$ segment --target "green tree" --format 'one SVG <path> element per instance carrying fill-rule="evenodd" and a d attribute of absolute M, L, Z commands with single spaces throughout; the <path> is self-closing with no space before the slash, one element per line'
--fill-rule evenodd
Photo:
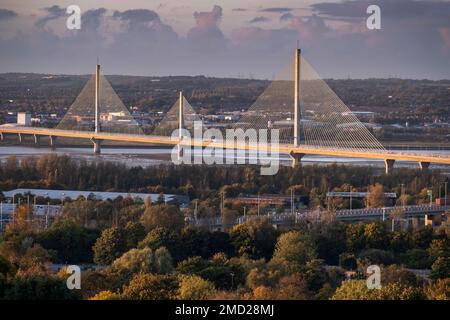
<path fill-rule="evenodd" d="M 62 221 L 53 224 L 49 229 L 42 232 L 37 235 L 35 241 L 48 250 L 54 250 L 57 254 L 57 262 L 64 263 L 91 263 L 93 258 L 93 253 L 92 248 L 99 236 L 99 231 L 85 228 L 71 221 Z"/>
<path fill-rule="evenodd" d="M 365 225 L 361 223 L 357 223 L 359 224 L 351 224 L 347 225 L 346 230 L 346 241 L 347 251 L 350 252 L 357 253 L 364 249 L 365 249 L 366 245 L 365 232 Z"/>
<path fill-rule="evenodd" d="M 158 248 L 154 253 L 150 248 L 146 247 L 142 249 L 132 249 L 124 254 L 113 262 L 112 265 L 113 270 L 124 271 L 130 273 L 151 273 L 164 274 L 172 272 L 173 268 L 172 263 L 172 259 L 169 252 L 164 247 Z"/>
<path fill-rule="evenodd" d="M 94 262 L 98 264 L 109 265 L 116 259 L 122 255 L 127 249 L 127 245 L 124 233 L 122 229 L 116 228 L 110 228 L 104 230 L 93 246 L 94 256 Z"/>
<path fill-rule="evenodd" d="M 278 263 L 285 264 L 291 266 L 295 268 L 300 268 L 306 265 L 307 262 L 310 261 L 316 257 L 316 254 L 313 242 L 308 236 L 297 231 L 291 231 L 281 235 L 278 239 L 273 257 L 271 261 L 273 263 Z"/>
<path fill-rule="evenodd" d="M 450 240 L 446 238 L 441 238 L 443 239 L 436 239 L 432 240 L 432 241 L 427 251 L 428 251 L 430 257 L 433 262 L 440 257 L 450 257 Z"/>
<path fill-rule="evenodd" d="M 432 265 L 431 269 L 430 278 L 433 279 L 441 279 L 450 278 L 450 257 L 438 257 Z"/>
<path fill-rule="evenodd" d="M 372 222 L 374 223 L 369 223 L 365 225 L 364 231 L 364 235 L 366 244 L 366 248 L 384 249 L 388 246 L 389 240 L 388 233 L 384 224 L 379 222 Z"/>
<path fill-rule="evenodd" d="M 143 225 L 137 222 L 135 222 L 129 221 L 126 225 L 124 229 L 125 236 L 127 244 L 127 248 L 129 249 L 137 247 L 138 243 L 144 239 L 146 235 L 146 233 L 145 229 Z"/>
<path fill-rule="evenodd" d="M 49 278 L 45 276 L 37 275 L 30 275 L 32 276 L 19 277 L 15 277 L 11 282 L 8 289 L 5 291 L 4 299 L 11 300 L 70 300 L 79 299 L 80 297 L 79 293 L 73 290 L 68 289 L 65 282 Z"/>
<path fill-rule="evenodd" d="M 417 269 L 429 269 L 431 266 L 431 260 L 429 255 L 427 251 L 423 249 L 411 249 L 400 255 L 400 259 L 408 268 Z"/>
<path fill-rule="evenodd" d="M 197 275 L 201 273 L 204 269 L 208 267 L 208 262 L 201 257 L 200 256 L 196 256 L 194 257 L 190 257 L 185 260 L 181 261 L 177 266 L 176 269 L 177 273 L 187 275 Z"/>
<path fill-rule="evenodd" d="M 176 232 L 166 228 L 158 227 L 153 229 L 152 229 L 138 245 L 139 248 L 149 247 L 153 250 L 157 250 L 158 248 L 163 247 L 167 248 L 172 256 L 175 262 L 179 261 L 185 257 L 186 253 L 184 249 L 183 243 L 180 238 L 180 235 Z"/>
<path fill-rule="evenodd" d="M 420 289 L 402 285 L 398 283 L 391 283 L 379 289 L 367 289 L 366 280 L 348 280 L 343 282 L 340 287 L 336 289 L 336 291 L 332 297 L 332 300 L 416 300 L 423 299 L 424 295 Z"/>
<path fill-rule="evenodd" d="M 231 239 L 236 251 L 240 255 L 247 255 L 253 259 L 257 259 L 261 258 L 270 259 L 273 253 L 277 239 L 278 233 L 267 219 L 255 219 L 245 223 L 235 226 L 230 234 Z"/>
<path fill-rule="evenodd" d="M 356 270 L 357 268 L 357 261 L 355 255 L 352 253 L 342 253 L 339 257 L 339 264 L 343 269 L 348 270 Z"/>

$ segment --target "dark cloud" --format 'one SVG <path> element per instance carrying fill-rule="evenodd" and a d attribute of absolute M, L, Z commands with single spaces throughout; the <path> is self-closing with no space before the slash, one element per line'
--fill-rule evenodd
<path fill-rule="evenodd" d="M 280 21 L 287 21 L 294 17 L 292 13 L 287 12 L 287 13 L 282 14 L 280 17 Z"/>
<path fill-rule="evenodd" d="M 105 8 L 101 8 L 97 9 L 89 10 L 84 13 L 81 18 L 82 24 L 82 30 L 86 31 L 86 29 L 91 30 L 95 30 L 96 32 L 99 28 L 103 17 L 107 11 Z"/>
<path fill-rule="evenodd" d="M 261 12 L 265 12 L 282 13 L 289 12 L 293 10 L 292 8 L 282 7 L 274 7 L 270 8 L 265 8 L 260 10 Z"/>
<path fill-rule="evenodd" d="M 47 13 L 47 15 L 43 18 L 37 21 L 35 24 L 38 27 L 44 27 L 49 21 L 57 19 L 66 15 L 66 8 L 62 8 L 57 5 L 53 5 L 53 6 L 45 8 L 44 9 Z"/>
<path fill-rule="evenodd" d="M 259 17 L 256 17 L 250 20 L 249 23 L 256 23 L 267 22 L 271 21 L 271 19 L 266 17 L 261 16 L 257 16 Z"/>
<path fill-rule="evenodd" d="M 4 9 L 0 9 L 0 21 L 4 20 L 8 20 L 17 17 L 17 13 L 11 10 Z"/>
<path fill-rule="evenodd" d="M 152 21 L 158 19 L 159 21 L 159 17 L 157 13 L 151 10 L 141 9 L 135 9 L 131 10 L 128 10 L 123 12 L 117 11 L 114 12 L 113 17 L 122 19 L 123 20 L 131 20 L 139 22 L 145 22 Z"/>

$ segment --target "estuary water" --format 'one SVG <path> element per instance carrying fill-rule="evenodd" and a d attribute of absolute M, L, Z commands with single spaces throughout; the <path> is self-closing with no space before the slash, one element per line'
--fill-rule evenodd
<path fill-rule="evenodd" d="M 171 162 L 171 156 L 172 148 L 141 148 L 103 147 L 100 155 L 94 155 L 91 147 L 61 147 L 54 150 L 48 147 L 18 146 L 0 146 L 0 161 L 3 161 L 13 154 L 19 159 L 29 156 L 39 156 L 49 154 L 65 154 L 77 160 L 96 161 L 108 161 L 122 163 L 130 167 L 138 165 L 144 166 L 157 165 L 162 163 Z M 327 156 L 307 155 L 301 160 L 305 164 L 327 164 L 336 163 L 361 166 L 368 166 L 383 167 L 384 163 L 382 160 L 357 158 L 346 158 Z M 423 154 L 439 154 L 443 156 L 450 156 L 450 150 L 417 150 L 411 149 L 403 152 L 407 152 Z M 290 165 L 290 157 L 286 154 L 280 154 L 279 160 L 282 165 Z M 405 167 L 417 167 L 418 163 L 408 162 L 397 162 L 396 166 Z M 441 168 L 445 171 L 450 171 L 450 166 L 433 164 L 432 168 Z M 234 156 L 234 160 L 238 159 L 242 159 L 242 157 Z M 197 156 L 194 152 L 194 156 Z"/>

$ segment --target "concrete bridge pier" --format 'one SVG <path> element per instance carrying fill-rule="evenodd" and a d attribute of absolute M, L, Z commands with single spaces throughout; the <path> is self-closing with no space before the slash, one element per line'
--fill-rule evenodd
<path fill-rule="evenodd" d="M 419 166 L 422 172 L 423 171 L 427 171 L 429 169 L 430 163 L 431 162 L 419 162 Z"/>
<path fill-rule="evenodd" d="M 91 138 L 91 140 L 93 144 L 93 148 L 94 154 L 100 154 L 101 152 L 101 140 L 99 139 Z"/>
<path fill-rule="evenodd" d="M 51 149 L 54 149 L 52 150 L 56 149 L 56 139 L 58 139 L 54 136 L 49 136 Z"/>
<path fill-rule="evenodd" d="M 386 159 L 384 160 L 385 166 L 385 172 L 387 175 L 392 173 L 393 171 L 395 160 L 391 159 Z"/>
<path fill-rule="evenodd" d="M 35 134 L 34 137 L 34 141 L 37 146 L 39 143 L 39 136 Z"/>
<path fill-rule="evenodd" d="M 292 168 L 295 168 L 299 166 L 301 162 L 301 160 L 304 156 L 304 154 L 298 153 L 289 152 L 291 153 L 289 154 L 292 160 L 291 165 Z"/>
<path fill-rule="evenodd" d="M 19 142 L 22 143 L 23 141 L 23 137 L 21 133 L 19 133 L 18 136 Z"/>

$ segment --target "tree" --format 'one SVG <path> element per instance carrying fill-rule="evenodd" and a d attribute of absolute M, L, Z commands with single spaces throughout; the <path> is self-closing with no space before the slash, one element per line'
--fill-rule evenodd
<path fill-rule="evenodd" d="M 316 257 L 315 249 L 313 243 L 309 237 L 297 231 L 291 231 L 281 235 L 278 239 L 275 250 L 272 260 L 273 263 L 278 263 L 285 264 L 291 266 L 295 268 L 300 268 L 306 265 L 307 262 L 310 261 Z"/>
<path fill-rule="evenodd" d="M 369 191 L 365 199 L 367 208 L 380 208 L 385 206 L 386 204 L 386 198 L 384 192 L 383 186 L 378 183 L 369 187 Z"/>
<path fill-rule="evenodd" d="M 403 267 L 396 265 L 390 265 L 390 266 L 383 268 L 381 272 L 382 276 L 381 281 L 382 279 L 382 285 L 386 285 L 392 283 L 397 283 L 405 286 L 414 287 L 420 287 L 422 284 L 418 277 L 412 272 Z"/>
<path fill-rule="evenodd" d="M 196 256 L 194 257 L 190 257 L 185 260 L 182 261 L 177 265 L 176 270 L 178 274 L 189 275 L 199 275 L 202 271 L 208 267 L 208 262 L 201 257 L 200 256 Z"/>
<path fill-rule="evenodd" d="M 184 300 L 205 300 L 211 298 L 215 292 L 215 288 L 213 283 L 195 275 L 188 276 L 180 276 L 180 285 L 179 289 L 178 298 Z"/>
<path fill-rule="evenodd" d="M 44 231 L 38 234 L 35 241 L 48 250 L 54 250 L 57 255 L 57 262 L 64 263 L 91 263 L 93 258 L 93 253 L 92 248 L 99 236 L 99 231 L 85 228 L 71 221 L 62 221 L 53 224 L 50 229 Z"/>
<path fill-rule="evenodd" d="M 11 263 L 4 257 L 0 255 L 0 275 L 6 276 L 7 275 L 12 273 L 13 271 L 13 267 Z"/>
<path fill-rule="evenodd" d="M 311 237 L 315 244 L 316 248 L 317 256 L 322 259 L 323 259 L 329 264 L 335 265 L 338 264 L 340 254 L 346 251 L 346 241 L 345 232 L 346 228 L 344 224 L 336 221 L 332 221 L 330 222 L 322 222 L 314 223 L 310 231 Z"/>
<path fill-rule="evenodd" d="M 423 299 L 424 296 L 421 290 L 417 288 L 402 285 L 398 283 L 390 283 L 386 286 L 382 286 L 381 289 L 367 289 L 366 280 L 349 280 L 342 282 L 341 286 L 337 288 L 331 299 L 334 300 L 416 300 Z"/>
<path fill-rule="evenodd" d="M 415 230 L 414 230 L 411 236 L 412 247 L 415 248 L 427 249 L 431 243 L 431 242 L 433 238 L 433 228 L 430 226 L 426 226 Z"/>
<path fill-rule="evenodd" d="M 143 225 L 137 222 L 135 222 L 129 221 L 126 225 L 124 229 L 125 236 L 127 244 L 127 248 L 129 249 L 137 247 L 138 243 L 144 239 L 146 235 L 145 229 Z"/>
<path fill-rule="evenodd" d="M 366 284 L 366 280 L 347 280 L 342 282 L 341 286 L 337 288 L 334 294 L 331 299 L 334 300 L 370 300 L 370 292 Z"/>
<path fill-rule="evenodd" d="M 185 257 L 186 253 L 184 249 L 183 243 L 180 238 L 180 235 L 176 232 L 166 228 L 158 227 L 153 229 L 152 229 L 138 245 L 138 248 L 142 248 L 147 247 L 151 248 L 152 250 L 156 250 L 161 247 L 165 247 L 169 251 L 175 262 L 179 261 Z"/>
<path fill-rule="evenodd" d="M 417 269 L 429 269 L 431 266 L 431 260 L 429 255 L 427 251 L 423 249 L 411 249 L 400 255 L 400 259 L 408 268 Z"/>
<path fill-rule="evenodd" d="M 367 262 L 369 264 L 390 265 L 394 262 L 394 258 L 393 254 L 389 251 L 387 251 L 379 249 L 369 249 L 362 251 L 359 256 L 359 258 L 363 261 Z"/>
<path fill-rule="evenodd" d="M 112 263 L 115 259 L 119 257 L 126 251 L 127 247 L 126 241 L 124 233 L 122 229 L 114 228 L 110 228 L 104 230 L 93 246 L 94 256 L 94 262 L 98 264 L 108 265 Z"/>
<path fill-rule="evenodd" d="M 120 300 L 120 298 L 121 298 L 119 294 L 111 292 L 112 291 L 102 291 L 98 293 L 90 298 L 88 299 L 91 300 Z"/>
<path fill-rule="evenodd" d="M 124 289 L 122 295 L 123 298 L 131 300 L 167 300 L 176 299 L 179 288 L 179 283 L 177 277 L 173 275 L 165 275 L 143 274 L 137 274 L 132 279 L 128 285 Z"/>
<path fill-rule="evenodd" d="M 433 279 L 441 279 L 450 278 L 450 257 L 438 257 L 432 265 L 431 269 L 430 278 Z"/>
<path fill-rule="evenodd" d="M 361 223 L 357 223 L 359 224 L 351 224 L 347 225 L 346 230 L 346 241 L 347 251 L 350 252 L 357 253 L 364 249 L 366 246 L 366 241 L 364 233 L 365 233 L 365 225 Z"/>
<path fill-rule="evenodd" d="M 267 219 L 255 219 L 245 223 L 235 226 L 230 234 L 232 243 L 234 245 L 236 252 L 240 255 L 247 255 L 253 259 L 265 258 L 267 260 L 271 258 L 276 244 L 278 233 Z"/>
<path fill-rule="evenodd" d="M 427 251 L 428 251 L 429 255 L 433 262 L 440 257 L 450 257 L 450 240 L 446 238 L 441 238 L 443 239 L 436 239 L 432 240 L 432 241 Z"/>
<path fill-rule="evenodd" d="M 151 273 L 164 274 L 172 272 L 173 268 L 172 263 L 172 258 L 165 247 L 158 248 L 154 253 L 150 248 L 146 247 L 142 249 L 132 249 L 124 254 L 113 262 L 112 265 L 113 270 L 124 271 L 130 273 Z"/>
<path fill-rule="evenodd" d="M 428 300 L 450 300 L 450 278 L 445 278 L 447 279 L 439 279 L 436 281 L 432 282 L 426 286 L 424 290 Z"/>
<path fill-rule="evenodd" d="M 65 282 L 49 278 L 45 276 L 37 275 L 30 275 L 32 276 L 16 277 L 11 281 L 9 288 L 5 291 L 4 299 L 11 300 L 70 300 L 79 299 L 80 295 L 74 290 L 69 290 L 67 287 Z"/>
<path fill-rule="evenodd" d="M 356 270 L 357 268 L 357 261 L 355 255 L 352 253 L 342 253 L 339 257 L 339 266 L 346 270 Z"/>
<path fill-rule="evenodd" d="M 145 210 L 143 215 L 141 218 L 141 222 L 147 230 L 150 230 L 157 227 L 162 227 L 178 231 L 182 229 L 184 225 L 184 218 L 178 207 L 174 205 L 162 204 L 158 204 L 150 207 Z"/>
<path fill-rule="evenodd" d="M 389 240 L 388 233 L 384 224 L 380 222 L 373 222 L 365 225 L 364 232 L 365 241 L 366 245 L 366 248 L 384 249 L 388 246 Z"/>

